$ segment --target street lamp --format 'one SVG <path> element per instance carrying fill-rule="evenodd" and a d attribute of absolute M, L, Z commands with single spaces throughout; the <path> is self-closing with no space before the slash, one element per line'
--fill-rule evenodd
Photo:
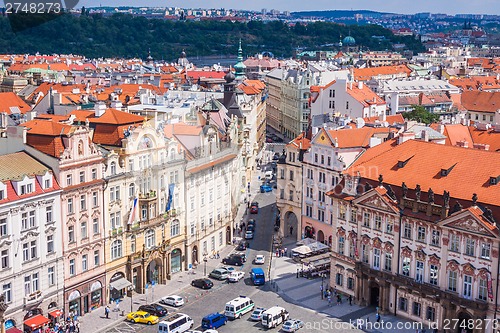
<path fill-rule="evenodd" d="M 133 284 L 131 285 L 127 288 L 128 293 L 129 291 L 130 299 L 130 312 L 131 312 L 134 310 L 132 309 L 133 305 L 133 292 L 135 288 Z"/>
<path fill-rule="evenodd" d="M 321 284 L 321 299 L 324 299 L 324 283 L 325 273 L 321 273 L 320 275 L 322 279 Z"/>
<path fill-rule="evenodd" d="M 205 257 L 203 258 L 204 264 L 204 275 L 205 277 L 207 273 L 206 270 L 206 265 L 208 260 L 207 255 L 208 257 L 208 253 L 205 252 L 203 255 Z"/>

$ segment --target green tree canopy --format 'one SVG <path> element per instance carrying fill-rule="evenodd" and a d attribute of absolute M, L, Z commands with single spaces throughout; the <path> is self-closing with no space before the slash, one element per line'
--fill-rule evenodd
<path fill-rule="evenodd" d="M 439 121 L 439 115 L 437 114 L 428 112 L 423 106 L 417 105 L 412 105 L 412 111 L 407 112 L 403 113 L 403 117 L 407 120 L 417 121 L 417 122 L 426 124 L 427 125 Z"/>

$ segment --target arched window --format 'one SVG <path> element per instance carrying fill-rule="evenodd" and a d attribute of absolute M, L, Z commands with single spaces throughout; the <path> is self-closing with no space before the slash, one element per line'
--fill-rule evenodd
<path fill-rule="evenodd" d="M 136 239 L 135 235 L 132 235 L 131 237 L 130 244 L 131 248 L 129 249 L 131 249 L 131 253 L 135 253 L 136 251 Z"/>
<path fill-rule="evenodd" d="M 146 248 L 150 249 L 151 248 L 155 245 L 155 234 L 154 230 L 150 229 L 146 231 L 145 236 L 145 244 Z"/>
<path fill-rule="evenodd" d="M 116 175 L 116 161 L 115 163 L 114 161 L 110 163 L 110 174 L 112 175 Z"/>
<path fill-rule="evenodd" d="M 115 240 L 111 245 L 111 260 L 114 260 L 122 257 L 122 241 L 120 240 Z"/>
<path fill-rule="evenodd" d="M 180 224 L 179 220 L 173 220 L 171 224 L 171 237 L 172 237 L 176 236 L 180 234 Z"/>
<path fill-rule="evenodd" d="M 170 160 L 174 160 L 175 158 L 175 148 L 171 148 L 170 150 L 169 157 Z"/>
<path fill-rule="evenodd" d="M 135 197 L 135 184 L 133 183 L 132 182 L 129 186 L 129 197 Z"/>

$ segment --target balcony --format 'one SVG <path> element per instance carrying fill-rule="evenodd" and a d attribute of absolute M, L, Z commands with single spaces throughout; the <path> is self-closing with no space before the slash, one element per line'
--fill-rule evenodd
<path fill-rule="evenodd" d="M 148 202 L 154 200 L 156 200 L 157 196 L 157 192 L 152 190 L 153 191 L 151 191 L 147 193 L 139 193 L 139 201 L 144 202 Z"/>
<path fill-rule="evenodd" d="M 41 291 L 39 290 L 29 295 L 24 297 L 24 305 L 28 306 L 29 305 L 34 304 L 40 301 L 41 301 L 43 295 Z"/>

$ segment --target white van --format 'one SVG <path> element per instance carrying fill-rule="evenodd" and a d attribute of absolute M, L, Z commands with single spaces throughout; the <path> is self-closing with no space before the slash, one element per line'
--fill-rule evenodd
<path fill-rule="evenodd" d="M 194 324 L 194 321 L 187 314 L 177 313 L 169 316 L 158 324 L 158 333 L 181 333 L 186 331 L 192 328 Z"/>
<path fill-rule="evenodd" d="M 264 176 L 266 180 L 272 180 L 273 176 L 273 172 L 270 170 L 265 172 L 265 176 Z"/>
<path fill-rule="evenodd" d="M 282 307 L 278 306 L 275 306 L 270 308 L 263 313 L 261 319 L 261 325 L 267 328 L 272 328 L 276 327 L 284 322 L 289 319 L 289 314 L 287 310 Z"/>
<path fill-rule="evenodd" d="M 236 319 L 241 318 L 241 316 L 253 310 L 255 306 L 253 300 L 248 297 L 244 296 L 240 296 L 225 304 L 225 316 L 232 319 Z"/>

